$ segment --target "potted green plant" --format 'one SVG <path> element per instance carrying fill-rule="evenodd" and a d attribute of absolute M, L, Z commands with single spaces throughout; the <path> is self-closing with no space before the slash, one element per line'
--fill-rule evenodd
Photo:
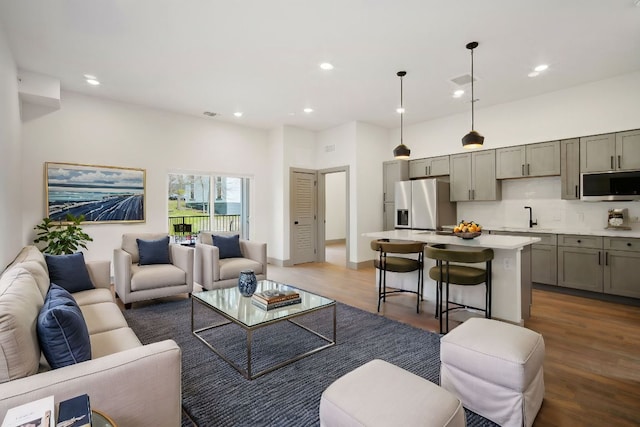
<path fill-rule="evenodd" d="M 36 243 L 45 242 L 46 246 L 41 249 L 42 252 L 53 255 L 72 254 L 76 252 L 80 247 L 86 249 L 86 242 L 93 241 L 93 239 L 81 229 L 80 224 L 85 219 L 84 215 L 76 216 L 67 213 L 65 221 L 54 221 L 49 218 L 43 218 L 42 222 L 34 228 L 37 232 L 36 239 L 32 242 Z"/>

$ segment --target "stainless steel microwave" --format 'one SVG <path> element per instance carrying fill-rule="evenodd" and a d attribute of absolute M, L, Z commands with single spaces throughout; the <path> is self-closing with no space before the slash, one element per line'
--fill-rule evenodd
<path fill-rule="evenodd" d="M 640 200 L 640 171 L 633 171 L 629 172 L 582 173 L 581 177 L 581 199 L 585 201 L 621 201 Z"/>

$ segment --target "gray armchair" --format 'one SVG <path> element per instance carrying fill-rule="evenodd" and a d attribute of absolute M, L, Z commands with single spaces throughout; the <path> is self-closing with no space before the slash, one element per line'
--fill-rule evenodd
<path fill-rule="evenodd" d="M 170 264 L 138 265 L 140 258 L 136 239 L 155 240 L 168 236 L 166 233 L 131 233 L 122 235 L 122 247 L 114 250 L 114 276 L 116 296 L 124 303 L 126 309 L 130 308 L 133 302 L 158 298 L 184 293 L 192 293 L 193 287 L 194 249 L 176 244 L 169 244 L 169 250 Z"/>
<path fill-rule="evenodd" d="M 242 257 L 220 259 L 219 248 L 213 245 L 212 234 L 219 234 L 210 232 L 200 232 L 199 241 L 196 246 L 194 274 L 196 283 L 208 290 L 237 286 L 240 271 L 249 269 L 255 272 L 257 280 L 266 280 L 267 270 L 267 244 L 241 239 L 239 240 Z M 230 233 L 218 233 L 227 237 Z"/>

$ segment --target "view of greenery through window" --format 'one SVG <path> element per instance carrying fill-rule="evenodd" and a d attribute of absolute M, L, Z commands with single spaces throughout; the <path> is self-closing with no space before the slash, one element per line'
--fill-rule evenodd
<path fill-rule="evenodd" d="M 183 240 L 196 235 L 202 230 L 221 231 L 241 231 L 241 220 L 243 197 L 243 178 L 184 174 L 169 174 L 168 187 L 168 201 L 169 233 L 179 240 Z M 212 195 L 210 190 L 212 186 L 214 190 Z"/>

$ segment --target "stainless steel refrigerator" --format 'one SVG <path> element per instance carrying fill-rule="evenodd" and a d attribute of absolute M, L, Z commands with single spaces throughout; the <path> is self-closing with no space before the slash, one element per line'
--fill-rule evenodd
<path fill-rule="evenodd" d="M 396 228 L 407 228 L 419 230 L 440 230 L 445 225 L 454 225 L 457 221 L 456 203 L 450 201 L 450 191 L 449 182 L 442 179 L 432 178 L 408 181 L 403 181 L 396 183 Z"/>

